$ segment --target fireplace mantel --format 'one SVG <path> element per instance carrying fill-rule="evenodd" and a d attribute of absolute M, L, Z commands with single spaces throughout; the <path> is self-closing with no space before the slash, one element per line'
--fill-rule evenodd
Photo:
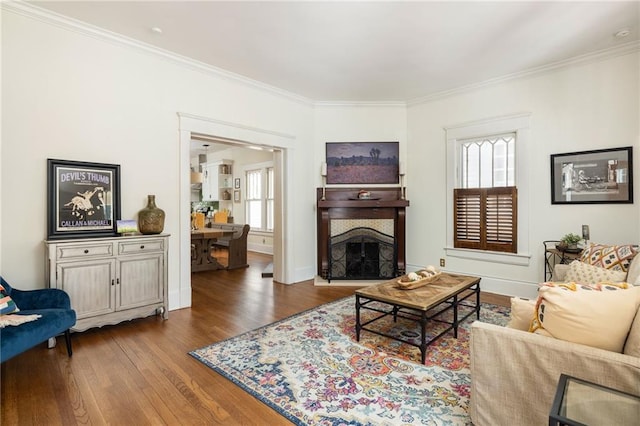
<path fill-rule="evenodd" d="M 401 188 L 395 187 L 384 188 L 365 188 L 371 195 L 371 199 L 357 199 L 358 193 L 362 188 L 328 188 L 324 190 L 325 199 L 323 200 L 323 188 L 317 188 L 317 250 L 318 254 L 317 273 L 325 279 L 328 279 L 329 271 L 330 220 L 335 219 L 394 219 L 394 235 L 396 240 L 397 250 L 396 271 L 397 275 L 405 274 L 405 210 L 409 205 L 409 201 L 401 198 L 402 193 Z"/>

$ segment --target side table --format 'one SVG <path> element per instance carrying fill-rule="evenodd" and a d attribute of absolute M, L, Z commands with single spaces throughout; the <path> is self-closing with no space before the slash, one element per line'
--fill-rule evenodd
<path fill-rule="evenodd" d="M 549 240 L 543 241 L 544 247 L 544 281 L 549 281 L 552 277 L 554 268 L 556 264 L 567 264 L 574 260 L 579 258 L 582 252 L 581 250 L 576 252 L 572 251 L 567 251 L 556 248 L 556 244 L 561 242 L 557 240 Z"/>
<path fill-rule="evenodd" d="M 599 426 L 606 426 L 610 425 L 623 426 L 638 425 L 640 410 L 640 396 L 633 395 L 570 376 L 561 373 L 551 410 L 549 416 L 549 426 Z"/>

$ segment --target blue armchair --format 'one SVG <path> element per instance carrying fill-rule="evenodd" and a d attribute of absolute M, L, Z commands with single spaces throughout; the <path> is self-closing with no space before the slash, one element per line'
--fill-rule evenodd
<path fill-rule="evenodd" d="M 20 310 L 16 315 L 25 315 L 38 314 L 43 316 L 35 321 L 21 324 L 17 326 L 7 326 L 0 329 L 0 362 L 3 362 L 23 352 L 64 332 L 68 355 L 72 356 L 70 329 L 76 322 L 76 312 L 71 308 L 69 295 L 61 289 L 45 289 L 25 291 L 14 289 L 0 276 L 0 281 L 6 292 L 16 304 Z"/>

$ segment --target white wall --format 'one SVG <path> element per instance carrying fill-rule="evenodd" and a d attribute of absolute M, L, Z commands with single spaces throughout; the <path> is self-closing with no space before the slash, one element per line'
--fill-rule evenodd
<path fill-rule="evenodd" d="M 405 161 L 407 136 L 407 110 L 405 104 L 318 104 L 315 109 L 315 152 L 316 160 L 314 166 L 314 175 L 317 188 L 322 185 L 320 172 L 321 164 L 326 160 L 326 142 L 389 142 L 398 141 L 400 146 L 399 161 Z M 315 190 L 311 195 L 315 204 Z M 334 185 L 338 186 L 350 186 L 348 185 Z"/>
<path fill-rule="evenodd" d="M 528 266 L 506 265 L 448 257 L 446 270 L 483 276 L 483 287 L 500 293 L 534 296 L 537 283 L 543 280 L 543 240 L 557 239 L 569 232 L 581 234 L 581 224 L 590 224 L 592 241 L 606 243 L 638 243 L 640 239 L 639 203 L 619 205 L 608 204 L 592 205 L 552 205 L 550 199 L 550 154 L 626 146 L 634 146 L 634 163 L 638 165 L 639 139 L 639 57 L 637 53 L 598 62 L 578 65 L 537 76 L 505 82 L 473 91 L 408 107 L 408 197 L 412 203 L 408 213 L 408 231 L 407 255 L 409 265 L 436 264 L 445 254 L 447 221 L 444 206 L 448 196 L 445 183 L 446 165 L 445 127 L 488 118 L 524 112 L 531 113 L 529 159 L 529 233 L 530 247 L 518 247 L 532 256 Z M 636 165 L 636 184 L 639 179 Z"/>
<path fill-rule="evenodd" d="M 52 158 L 121 164 L 122 218 L 135 218 L 139 210 L 144 207 L 147 194 L 155 194 L 157 203 L 166 213 L 165 231 L 171 234 L 169 253 L 169 281 L 170 301 L 176 297 L 179 286 L 179 173 L 180 150 L 177 112 L 184 112 L 236 124 L 295 136 L 295 147 L 290 150 L 292 172 L 298 177 L 289 183 L 290 190 L 298 193 L 308 191 L 312 187 L 311 158 L 304 153 L 312 146 L 313 109 L 310 103 L 229 80 L 119 43 L 85 35 L 70 29 L 6 10 L 2 12 L 2 160 L 1 217 L 2 275 L 18 288 L 41 288 L 44 284 L 44 254 L 43 241 L 46 237 L 46 196 L 47 192 L 46 159 Z M 304 269 L 314 262 L 314 247 L 303 239 L 289 242 L 297 255 L 292 269 Z M 298 236 L 315 227 L 315 219 L 308 206 L 291 206 L 297 218 L 292 233 Z"/>

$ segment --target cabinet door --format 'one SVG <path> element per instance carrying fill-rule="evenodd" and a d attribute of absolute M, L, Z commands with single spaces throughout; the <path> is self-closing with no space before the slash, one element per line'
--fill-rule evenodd
<path fill-rule="evenodd" d="M 202 197 L 203 201 L 218 201 L 218 167 L 219 163 L 212 163 L 206 165 L 204 171 L 203 181 L 202 188 Z"/>
<path fill-rule="evenodd" d="M 133 308 L 161 302 L 163 301 L 163 291 L 164 275 L 163 254 L 147 255 L 136 256 L 123 256 L 118 261 L 118 269 L 119 283 L 117 286 L 117 293 L 118 297 L 117 310 L 121 310 Z"/>
<path fill-rule="evenodd" d="M 69 293 L 72 308 L 76 311 L 77 319 L 81 319 L 109 313 L 115 311 L 115 259 L 104 259 L 103 260 L 68 262 L 58 263 L 56 270 L 57 287 Z"/>

